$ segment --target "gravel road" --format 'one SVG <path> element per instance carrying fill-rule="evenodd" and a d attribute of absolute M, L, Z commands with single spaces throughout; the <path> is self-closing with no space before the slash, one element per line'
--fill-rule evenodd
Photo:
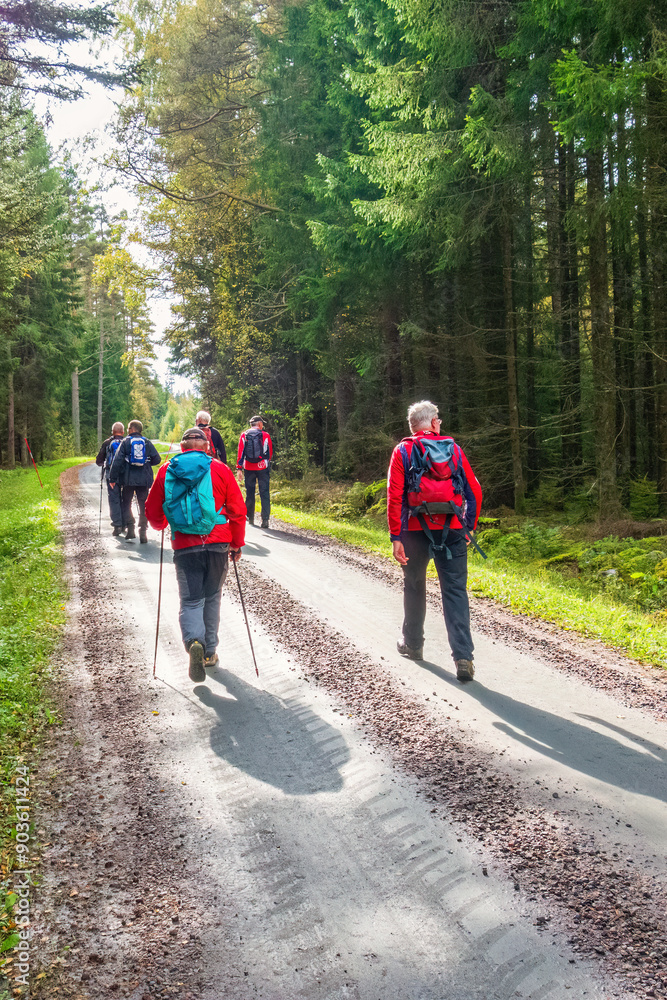
<path fill-rule="evenodd" d="M 65 474 L 63 499 L 71 616 L 55 689 L 63 715 L 37 771 L 37 835 L 44 861 L 32 904 L 34 927 L 31 996 L 103 999 L 116 997 L 293 1000 L 479 1000 L 658 997 L 667 995 L 665 928 L 666 733 L 663 677 L 610 652 L 509 614 L 487 602 L 474 602 L 477 680 L 463 687 L 455 679 L 435 601 L 427 616 L 426 662 L 418 664 L 400 658 L 394 649 L 402 614 L 398 569 L 277 523 L 268 531 L 250 527 L 241 567 L 261 676 L 255 675 L 240 607 L 230 580 L 223 596 L 221 662 L 202 685 L 191 684 L 177 624 L 178 604 L 171 555 L 165 554 L 157 677 L 152 677 L 160 537 L 150 531 L 148 545 L 97 535 L 98 470 L 87 467 Z"/>

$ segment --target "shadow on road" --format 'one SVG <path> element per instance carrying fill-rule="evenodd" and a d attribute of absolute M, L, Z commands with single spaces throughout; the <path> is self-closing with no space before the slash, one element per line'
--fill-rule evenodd
<path fill-rule="evenodd" d="M 615 724 L 593 716 L 580 714 L 578 718 L 609 729 L 609 736 L 593 728 L 529 705 L 486 687 L 478 681 L 462 686 L 453 673 L 434 663 L 423 661 L 420 665 L 455 689 L 459 695 L 471 697 L 500 720 L 493 723 L 496 728 L 511 738 L 541 755 L 555 760 L 572 769 L 613 786 L 662 801 L 667 802 L 667 748 L 650 742 Z M 628 747 L 627 742 L 637 744 Z"/>
<path fill-rule="evenodd" d="M 339 768 L 350 758 L 344 739 L 336 729 L 320 720 L 316 739 L 291 710 L 275 697 L 246 683 L 228 671 L 217 668 L 209 678 L 224 684 L 228 697 L 217 695 L 207 686 L 197 686 L 193 691 L 202 703 L 214 709 L 218 718 L 211 731 L 211 746 L 216 754 L 244 772 L 281 790 L 288 795 L 304 795 L 340 791 L 344 784 Z M 335 766 L 328 755 L 335 749 L 339 753 L 338 762 Z M 344 752 L 345 760 L 339 760 Z"/>

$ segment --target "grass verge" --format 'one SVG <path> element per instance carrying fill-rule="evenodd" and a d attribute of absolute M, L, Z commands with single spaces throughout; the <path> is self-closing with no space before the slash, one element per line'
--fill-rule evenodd
<path fill-rule="evenodd" d="M 59 543 L 58 518 L 60 506 L 59 477 L 64 470 L 83 461 L 79 457 L 40 465 L 42 489 L 33 468 L 0 471 L 0 870 L 3 892 L 0 901 L 0 951 L 5 951 L 16 944 L 12 914 L 13 898 L 7 887 L 11 873 L 17 865 L 15 781 L 18 774 L 29 780 L 39 739 L 44 729 L 56 719 L 45 693 L 50 659 L 61 636 L 65 618 L 66 587 L 64 582 L 62 550 Z"/>
<path fill-rule="evenodd" d="M 490 556 L 486 562 L 472 552 L 469 559 L 469 588 L 474 594 L 491 598 L 516 613 L 529 614 L 568 630 L 599 640 L 646 663 L 665 668 L 667 664 L 667 626 L 653 615 L 635 610 L 602 594 L 589 594 L 578 582 L 564 579 L 556 572 L 528 565 L 516 568 Z M 325 517 L 311 511 L 298 510 L 274 503 L 271 510 L 275 516 L 287 522 L 351 544 L 371 552 L 391 559 L 391 545 L 386 529 L 363 523 L 345 522 Z M 428 574 L 436 576 L 432 562 Z"/>

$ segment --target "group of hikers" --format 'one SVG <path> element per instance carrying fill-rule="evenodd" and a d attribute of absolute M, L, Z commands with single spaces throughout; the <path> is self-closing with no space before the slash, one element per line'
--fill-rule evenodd
<path fill-rule="evenodd" d="M 189 677 L 194 683 L 206 680 L 205 668 L 218 664 L 220 602 L 229 562 L 238 562 L 245 542 L 245 523 L 254 524 L 256 485 L 261 500 L 261 528 L 269 528 L 270 503 L 269 486 L 273 444 L 260 415 L 253 416 L 239 440 L 235 476 L 227 462 L 226 450 L 220 433 L 210 425 L 210 413 L 198 411 L 194 426 L 182 433 L 181 452 L 162 464 L 153 482 L 153 468 L 163 461 L 152 442 L 144 437 L 141 421 L 131 420 L 125 437 L 123 423 L 114 423 L 111 436 L 102 444 L 96 460 L 107 483 L 110 515 L 114 536 L 136 539 L 132 502 L 135 497 L 139 512 L 139 541 L 147 543 L 147 524 L 160 532 L 169 525 L 180 600 L 179 621 L 183 642 L 189 658 Z M 410 405 L 407 415 L 410 432 L 392 451 L 387 482 L 387 516 L 394 558 L 402 566 L 404 582 L 404 621 L 397 651 L 410 659 L 423 660 L 427 565 L 433 557 L 440 584 L 446 628 L 458 679 L 464 683 L 474 678 L 473 647 L 467 591 L 467 547 L 473 540 L 482 502 L 482 490 L 462 449 L 451 437 L 442 434 L 437 406 L 425 400 Z M 239 484 L 245 484 L 245 504 Z"/>

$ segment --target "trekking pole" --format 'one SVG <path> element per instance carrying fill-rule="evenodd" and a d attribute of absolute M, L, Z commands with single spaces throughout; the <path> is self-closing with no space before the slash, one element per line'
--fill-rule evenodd
<path fill-rule="evenodd" d="M 251 649 L 254 664 L 257 677 L 259 677 L 259 673 L 252 640 L 243 596 L 236 562 L 232 560 L 234 568 L 241 602 Z"/>
<path fill-rule="evenodd" d="M 29 454 L 33 465 L 39 480 L 41 488 L 44 489 L 43 484 L 31 450 L 27 440 L 24 436 L 24 440 Z"/>
<path fill-rule="evenodd" d="M 155 677 L 158 645 L 160 615 L 161 599 L 162 577 L 163 562 L 164 534 L 165 529 L 163 527 L 161 534 L 160 560 L 159 575 L 159 588 L 158 597 L 157 618 L 153 673 L 153 677 Z"/>
<path fill-rule="evenodd" d="M 98 535 L 101 534 L 102 505 L 103 490 L 104 478 L 104 467 L 102 471 L 100 483 L 100 495 L 99 516 Z"/>

